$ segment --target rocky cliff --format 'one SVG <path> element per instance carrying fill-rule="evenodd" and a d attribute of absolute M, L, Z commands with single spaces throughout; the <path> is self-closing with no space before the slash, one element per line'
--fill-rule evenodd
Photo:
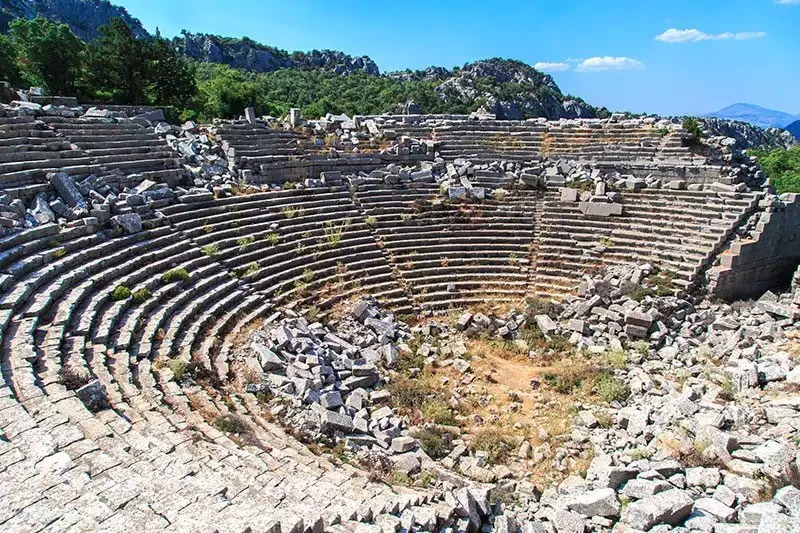
<path fill-rule="evenodd" d="M 446 102 L 479 103 L 480 111 L 496 115 L 499 119 L 517 120 L 539 117 L 551 119 L 568 118 L 597 118 L 602 112 L 579 99 L 564 95 L 551 77 L 520 61 L 495 58 L 469 63 L 462 68 L 450 70 L 440 67 L 430 67 L 421 71 L 404 71 L 387 74 L 392 78 L 407 81 L 427 81 L 437 83 L 436 94 Z"/>
<path fill-rule="evenodd" d="M 363 71 L 375 75 L 380 75 L 377 65 L 367 56 L 353 57 L 338 51 L 329 50 L 291 53 L 261 44 L 247 38 L 228 38 L 211 35 L 183 32 L 182 36 L 174 39 L 174 43 L 179 50 L 188 57 L 202 62 L 223 63 L 235 68 L 258 72 L 267 72 L 285 68 L 299 68 L 304 69 L 319 68 L 341 74 Z"/>
<path fill-rule="evenodd" d="M 735 149 L 763 148 L 768 149 L 777 148 L 787 149 L 798 144 L 799 140 L 786 130 L 775 128 L 769 128 L 765 129 L 745 122 L 716 118 L 699 118 L 702 128 L 708 136 L 722 136 L 735 139 L 736 143 Z"/>
<path fill-rule="evenodd" d="M 56 22 L 67 24 L 77 36 L 84 40 L 92 40 L 98 36 L 98 28 L 106 24 L 114 17 L 121 17 L 132 30 L 134 35 L 138 38 L 148 37 L 149 33 L 144 29 L 139 20 L 131 16 L 124 8 L 116 6 L 105 0 L 0 0 L 0 32 L 5 32 L 10 22 L 17 18 L 25 18 L 30 19 L 40 16 Z"/>

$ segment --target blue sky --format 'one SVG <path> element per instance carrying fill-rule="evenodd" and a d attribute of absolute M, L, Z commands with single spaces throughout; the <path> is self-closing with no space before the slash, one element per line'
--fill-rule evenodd
<path fill-rule="evenodd" d="M 151 33 L 158 26 L 164 36 L 178 35 L 182 29 L 234 37 L 245 36 L 286 50 L 335 49 L 354 55 L 369 55 L 383 71 L 439 65 L 449 67 L 484 58 L 504 56 L 547 68 L 562 90 L 611 109 L 665 114 L 706 113 L 737 102 L 745 102 L 800 115 L 800 0 L 538 0 L 497 2 L 462 0 L 406 0 L 402 2 L 361 1 L 255 0 L 111 0 L 127 8 Z"/>

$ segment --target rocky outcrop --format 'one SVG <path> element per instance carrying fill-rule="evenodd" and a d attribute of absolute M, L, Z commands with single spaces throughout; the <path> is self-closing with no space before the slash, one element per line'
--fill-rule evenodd
<path fill-rule="evenodd" d="M 731 138 L 735 140 L 734 149 L 741 150 L 756 148 L 782 148 L 787 149 L 798 144 L 799 140 L 786 130 L 775 128 L 764 129 L 744 122 L 717 118 L 700 118 L 699 121 L 704 132 L 709 136 L 718 136 Z"/>
<path fill-rule="evenodd" d="M 226 38 L 212 35 L 184 32 L 182 36 L 175 38 L 174 42 L 177 48 L 188 57 L 204 62 L 226 64 L 234 68 L 257 72 L 268 72 L 284 68 L 292 68 L 307 69 L 318 68 L 338 74 L 344 74 L 362 71 L 372 75 L 379 75 L 379 68 L 368 56 L 353 57 L 338 51 L 327 50 L 306 52 L 295 52 L 290 55 L 287 51 L 264 45 L 246 38 L 240 39 Z"/>
<path fill-rule="evenodd" d="M 149 33 L 145 30 L 139 20 L 129 14 L 125 8 L 113 5 L 105 0 L 0 0 L 0 32 L 5 32 L 10 22 L 17 18 L 31 19 L 40 16 L 56 22 L 67 24 L 74 33 L 83 40 L 92 40 L 99 35 L 98 28 L 106 24 L 113 18 L 117 17 L 122 18 L 131 29 L 135 37 L 140 38 L 149 37 Z"/>
<path fill-rule="evenodd" d="M 483 102 L 478 111 L 494 115 L 500 119 L 517 120 L 540 117 L 551 119 L 568 118 L 597 118 L 597 110 L 577 99 L 565 97 L 549 75 L 544 74 L 521 62 L 496 58 L 472 63 L 452 73 L 451 77 L 440 84 L 436 89 L 437 94 L 445 101 Z M 511 83 L 519 87 L 511 98 L 500 88 Z"/>

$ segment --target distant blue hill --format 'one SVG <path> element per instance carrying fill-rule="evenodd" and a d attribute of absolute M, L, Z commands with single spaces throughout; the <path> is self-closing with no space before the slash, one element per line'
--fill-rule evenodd
<path fill-rule="evenodd" d="M 792 115 L 781 111 L 773 110 L 750 104 L 742 103 L 737 103 L 720 110 L 716 112 L 705 115 L 707 117 L 722 118 L 743 121 L 764 128 L 774 127 L 779 128 L 784 128 L 800 119 L 800 115 Z"/>
<path fill-rule="evenodd" d="M 787 126 L 786 127 L 785 129 L 791 133 L 798 139 L 800 139 L 800 120 L 798 120 Z"/>

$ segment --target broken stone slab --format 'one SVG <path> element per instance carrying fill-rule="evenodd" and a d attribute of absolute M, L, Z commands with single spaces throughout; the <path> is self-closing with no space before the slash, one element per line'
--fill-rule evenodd
<path fill-rule="evenodd" d="M 580 514 L 586 516 L 595 516 L 614 517 L 619 516 L 621 508 L 621 504 L 617 498 L 616 491 L 611 488 L 601 488 L 573 496 L 567 503 L 567 508 Z"/>
<path fill-rule="evenodd" d="M 104 386 L 98 379 L 94 379 L 76 390 L 76 394 L 77 396 L 91 412 L 97 412 L 109 407 L 107 392 Z"/>
<path fill-rule="evenodd" d="M 266 372 L 274 370 L 278 370 L 284 368 L 286 364 L 277 354 L 265 346 L 256 342 L 251 343 L 251 347 L 257 357 L 262 368 Z"/>
<path fill-rule="evenodd" d="M 554 320 L 547 315 L 536 315 L 535 319 L 537 326 L 542 333 L 547 336 L 554 334 L 558 330 L 558 326 Z"/>
<path fill-rule="evenodd" d="M 137 213 L 125 213 L 127 214 L 117 215 L 111 218 L 112 222 L 124 230 L 127 234 L 134 234 L 142 231 L 142 223 L 141 216 Z"/>
<path fill-rule="evenodd" d="M 354 428 L 353 419 L 349 416 L 341 414 L 337 412 L 328 410 L 317 404 L 313 404 L 312 409 L 319 415 L 320 427 L 322 431 L 327 433 L 337 431 L 341 431 L 347 433 L 352 432 Z"/>
<path fill-rule="evenodd" d="M 39 224 L 53 223 L 56 219 L 55 214 L 50 207 L 43 193 L 36 194 L 36 196 L 30 209 L 31 215 L 36 221 Z"/>
<path fill-rule="evenodd" d="M 578 200 L 578 190 L 571 188 L 560 188 L 560 202 L 566 202 L 573 203 Z"/>
<path fill-rule="evenodd" d="M 640 530 L 647 530 L 657 524 L 677 525 L 691 513 L 694 503 L 692 499 L 685 491 L 678 489 L 670 489 L 629 504 L 622 514 L 621 520 L 633 527 Z"/>
<path fill-rule="evenodd" d="M 68 174 L 61 172 L 48 174 L 48 180 L 53 186 L 64 201 L 70 207 L 74 207 L 86 209 L 87 205 L 85 200 L 74 181 Z"/>
<path fill-rule="evenodd" d="M 616 216 L 621 216 L 623 212 L 623 204 L 619 203 L 593 202 L 580 201 L 578 207 L 582 214 L 589 216 L 599 216 L 603 217 Z"/>

